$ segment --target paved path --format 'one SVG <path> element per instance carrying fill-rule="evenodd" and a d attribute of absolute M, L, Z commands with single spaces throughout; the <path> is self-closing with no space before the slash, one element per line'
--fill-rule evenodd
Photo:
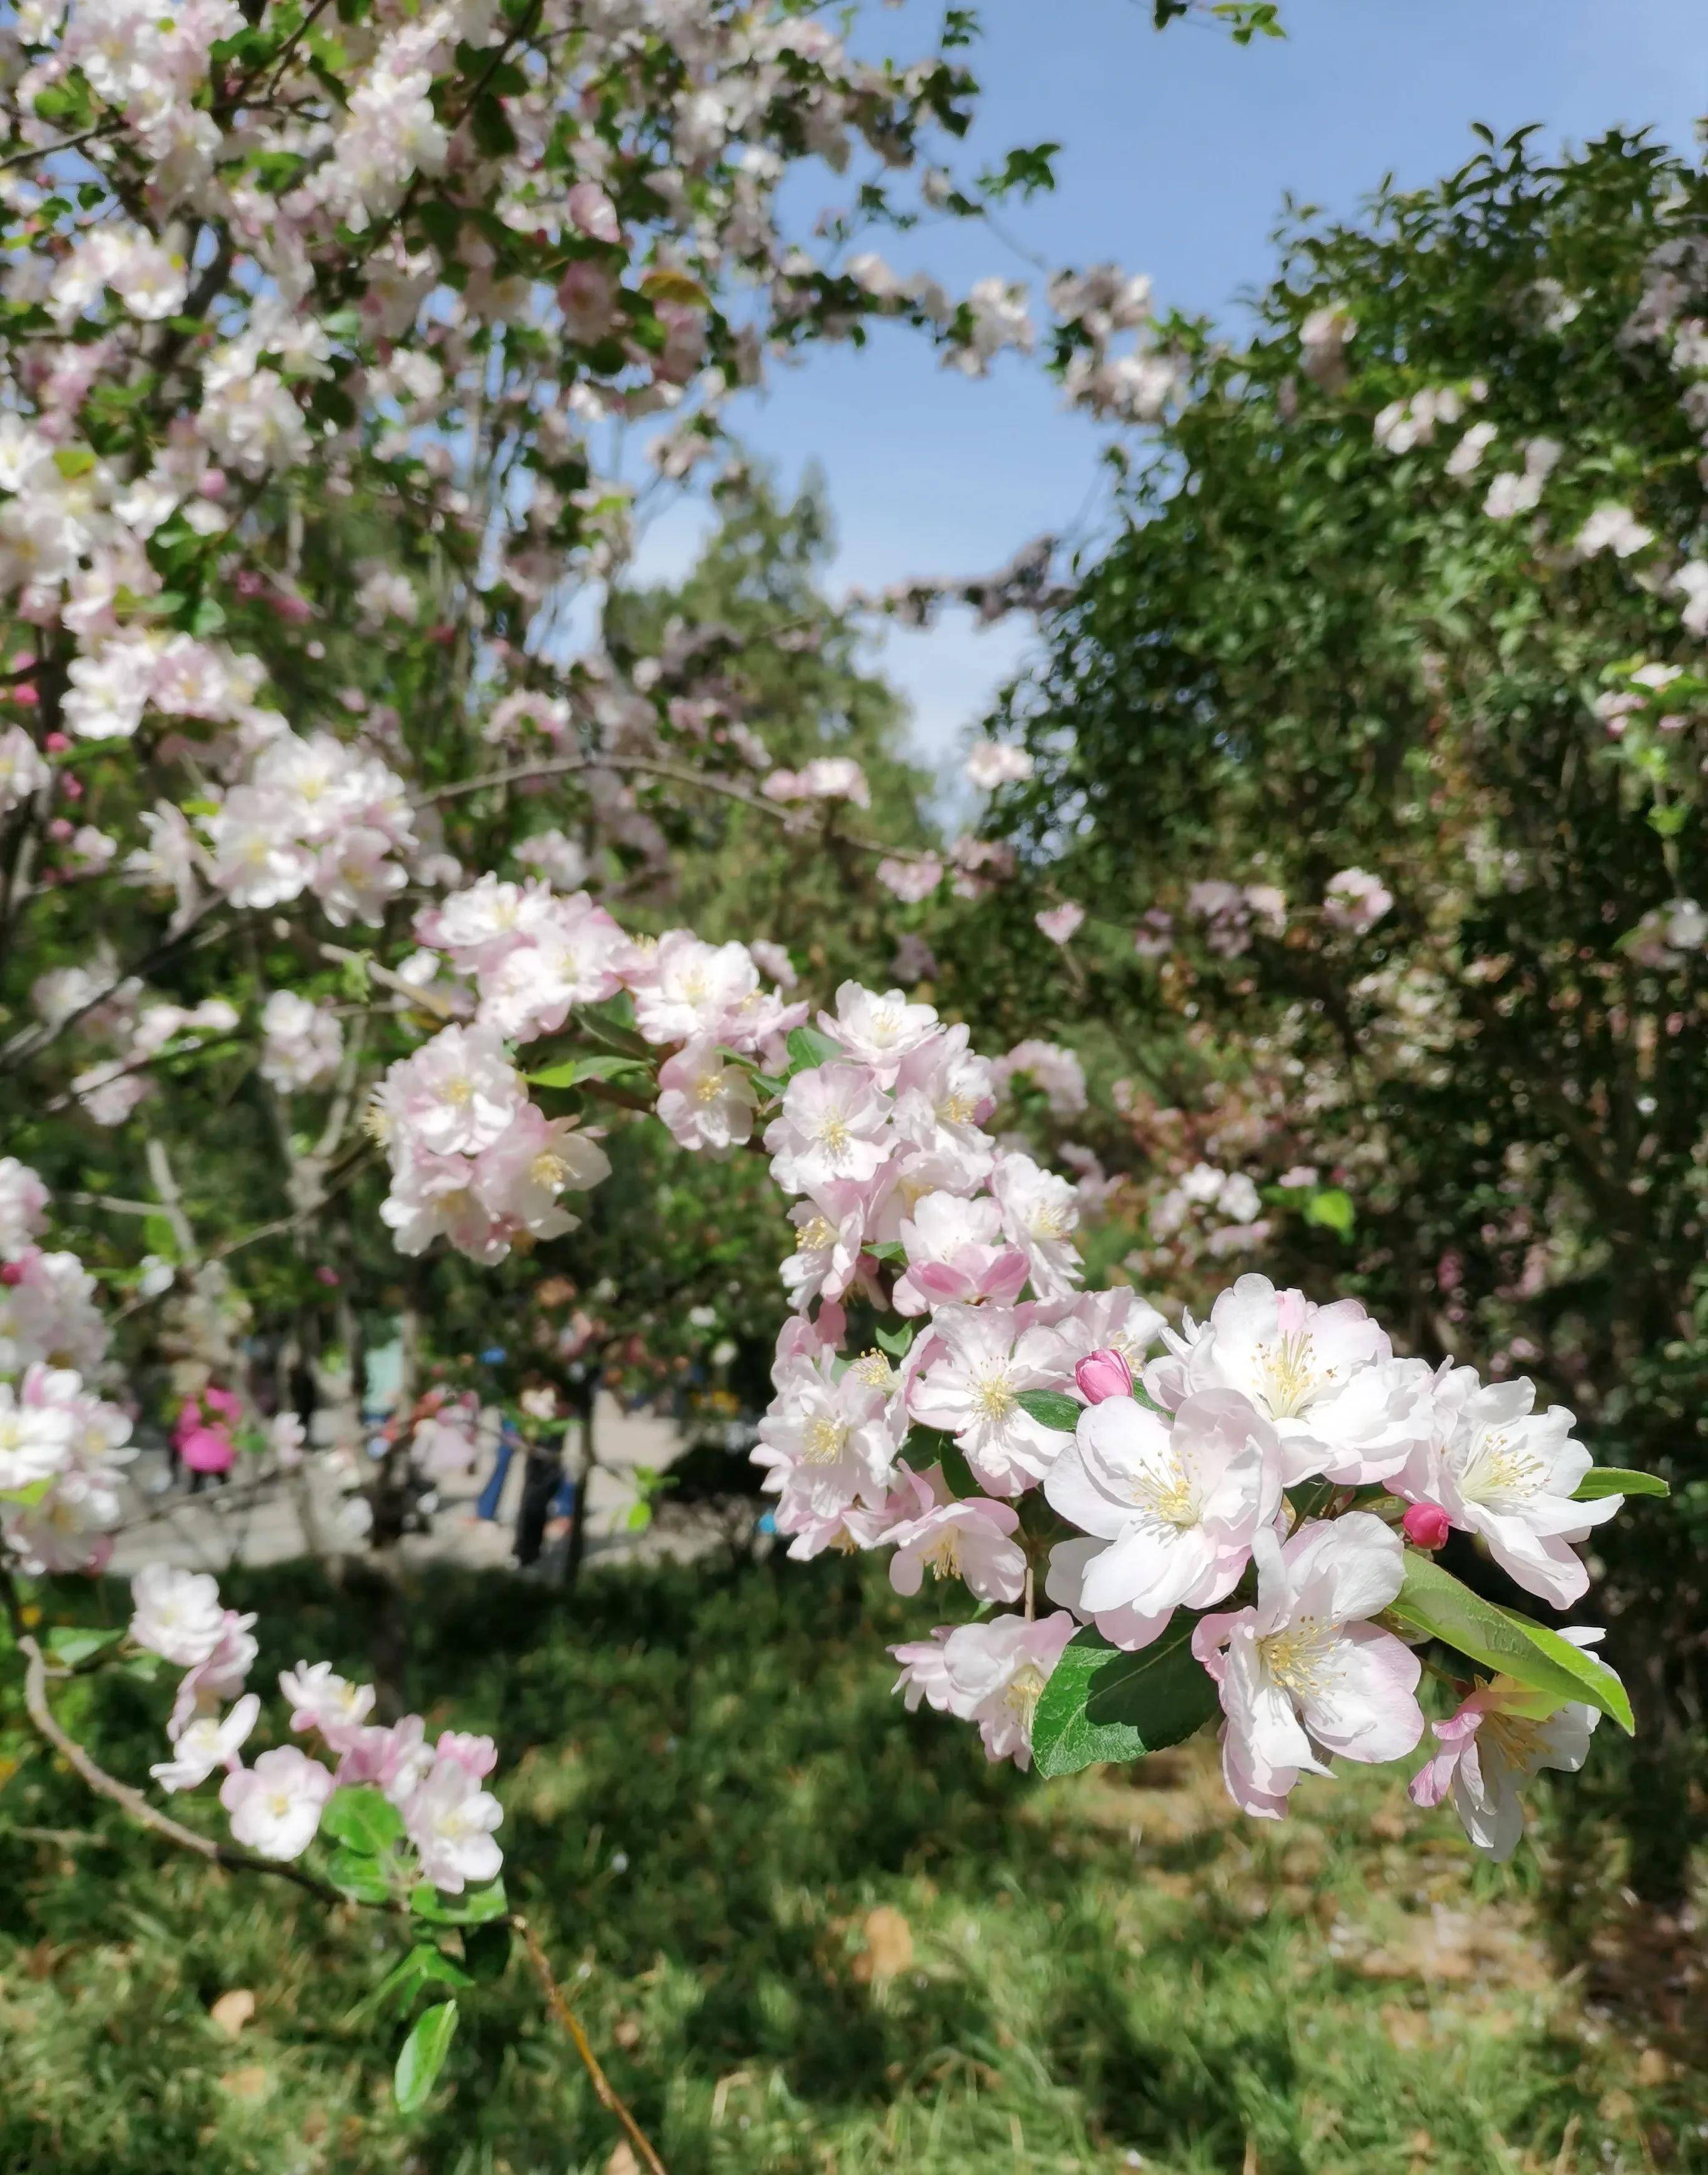
<path fill-rule="evenodd" d="M 316 1552 L 303 1529 L 302 1493 L 324 1548 L 359 1551 L 363 1543 L 348 1511 L 349 1489 L 358 1472 L 353 1452 L 328 1449 L 311 1453 L 301 1473 L 251 1483 L 237 1479 L 191 1498 L 172 1485 L 165 1453 L 144 1450 L 130 1469 L 131 1502 L 117 1541 L 111 1569 L 124 1576 L 151 1560 L 217 1572 L 236 1562 L 254 1565 L 279 1562 Z M 589 1490 L 587 1559 L 691 1552 L 698 1543 L 696 1521 L 660 1534 L 654 1527 L 632 1532 L 626 1521 L 637 1500 L 636 1468 L 668 1467 L 684 1448 L 675 1422 L 648 1412 L 628 1413 L 602 1393 L 594 1414 L 599 1462 Z M 476 1500 L 492 1469 L 493 1450 L 484 1448 L 474 1473 L 442 1483 L 430 1532 L 405 1536 L 400 1553 L 411 1564 L 442 1560 L 476 1567 L 509 1565 L 523 1460 L 513 1457 L 496 1521 L 480 1521 L 474 1516 Z"/>

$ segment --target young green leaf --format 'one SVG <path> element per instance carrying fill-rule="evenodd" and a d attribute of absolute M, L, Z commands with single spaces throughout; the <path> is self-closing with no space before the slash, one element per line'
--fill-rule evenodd
<path fill-rule="evenodd" d="M 610 1081 L 645 1071 L 648 1068 L 641 1060 L 613 1053 L 582 1055 L 524 1076 L 530 1084 L 557 1088 L 570 1088 L 586 1080 Z"/>
<path fill-rule="evenodd" d="M 54 1661 L 74 1669 L 99 1652 L 117 1644 L 125 1635 L 123 1629 L 110 1630 L 78 1626 L 55 1626 L 46 1633 L 44 1643 Z"/>
<path fill-rule="evenodd" d="M 834 1061 L 843 1055 L 840 1046 L 820 1031 L 804 1025 L 791 1029 L 786 1039 L 786 1048 L 789 1061 L 789 1077 Z"/>
<path fill-rule="evenodd" d="M 1549 1696 L 1556 1706 L 1573 1702 L 1591 1704 L 1633 1734 L 1635 1728 L 1629 1697 L 1615 1673 L 1591 1655 L 1547 1628 L 1477 1595 L 1425 1554 L 1407 1549 L 1402 1591 L 1386 1614 L 1405 1629 L 1434 1636 L 1470 1659 Z"/>
<path fill-rule="evenodd" d="M 1060 1391 L 1034 1390 L 1019 1392 L 1017 1401 L 1024 1410 L 1042 1425 L 1059 1432 L 1071 1433 L 1076 1429 L 1080 1417 L 1087 1408 L 1079 1399 Z"/>
<path fill-rule="evenodd" d="M 505 1917 L 508 1907 L 502 1877 L 480 1886 L 466 1888 L 458 1896 L 442 1893 L 427 1882 L 419 1882 L 410 1892 L 410 1907 L 414 1915 L 431 1923 L 453 1926 L 476 1925 Z"/>
<path fill-rule="evenodd" d="M 904 1321 L 897 1329 L 877 1328 L 875 1333 L 876 1344 L 891 1359 L 898 1362 L 906 1357 L 911 1348 L 917 1325 L 912 1321 Z"/>
<path fill-rule="evenodd" d="M 1671 1491 L 1668 1483 L 1658 1476 L 1637 1470 L 1597 1466 L 1586 1473 L 1575 1492 L 1573 1500 L 1593 1500 L 1612 1495 L 1668 1496 Z"/>
<path fill-rule="evenodd" d="M 469 1972 L 435 1944 L 422 1943 L 410 1949 L 379 1983 L 350 2013 L 351 2022 L 361 2020 L 390 2003 L 406 2010 L 426 1986 L 436 1983 L 462 1989 L 475 1982 Z"/>
<path fill-rule="evenodd" d="M 1036 1772 L 1046 1778 L 1070 1774 L 1094 1763 L 1130 1760 L 1185 1740 L 1210 1719 L 1218 1706 L 1215 1684 L 1190 1650 L 1198 1614 L 1181 1609 L 1158 1641 L 1134 1653 L 1114 1648 L 1090 1626 L 1081 1630 L 1064 1650 L 1038 1704 L 1033 1726 L 1033 1756 Z"/>
<path fill-rule="evenodd" d="M 401 1815 L 380 1789 L 369 1785 L 339 1788 L 328 1800 L 321 1815 L 320 1833 L 355 1852 L 374 1855 L 402 1840 L 404 1831 Z"/>
<path fill-rule="evenodd" d="M 941 1467 L 946 1485 L 957 1500 L 965 1500 L 983 1494 L 952 1435 L 916 1424 L 909 1429 L 903 1446 L 903 1456 L 909 1466 L 919 1472 L 926 1472 L 934 1462 Z"/>
<path fill-rule="evenodd" d="M 392 1885 L 376 1856 L 363 1851 L 341 1847 L 333 1851 L 328 1862 L 327 1874 L 333 1885 L 354 1901 L 376 1905 L 388 1901 L 393 1895 Z"/>
<path fill-rule="evenodd" d="M 412 2028 L 399 2056 L 394 2074 L 394 2092 L 400 2113 L 414 2114 L 425 2104 L 446 2058 L 458 2022 L 458 2004 L 453 1999 L 426 2010 Z"/>

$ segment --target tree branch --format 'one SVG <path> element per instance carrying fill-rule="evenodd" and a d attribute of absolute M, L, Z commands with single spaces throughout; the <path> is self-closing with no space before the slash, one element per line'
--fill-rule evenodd
<path fill-rule="evenodd" d="M 623 2100 L 610 2084 L 568 2001 L 552 1973 L 545 1951 L 530 1924 L 520 1913 L 512 1914 L 509 1923 L 522 1941 L 550 2014 L 572 2041 L 601 2102 L 621 2124 L 649 2175 L 669 2175 L 663 2161 Z"/>
<path fill-rule="evenodd" d="M 145 1831 L 226 1870 L 263 1874 L 285 1879 L 332 1907 L 351 1903 L 397 1915 L 408 1915 L 408 1902 L 396 1898 L 382 1904 L 363 1904 L 292 1863 L 261 1858 L 188 1828 L 159 1809 L 140 1792 L 107 1773 L 60 1724 L 47 1698 L 48 1664 L 35 1639 L 25 1632 L 17 1642 L 25 1658 L 24 1702 L 30 1719 L 39 1734 L 95 1793 L 111 1802 Z M 664 2163 L 627 2106 L 611 2085 L 565 1993 L 559 1986 L 539 1937 L 522 1913 L 512 1912 L 506 1921 L 521 1939 L 551 2016 L 569 2037 L 601 2103 L 621 2126 L 649 2175 L 669 2175 Z"/>
<path fill-rule="evenodd" d="M 599 754 L 556 757 L 514 766 L 428 790 L 414 797 L 410 806 L 420 807 L 463 796 L 485 789 L 588 771 L 629 772 L 653 776 L 728 799 L 789 826 L 794 815 L 794 806 L 768 800 L 726 780 L 649 757 Z M 838 833 L 841 842 L 871 856 L 916 864 L 929 856 L 915 849 L 897 848 L 851 833 Z"/>
<path fill-rule="evenodd" d="M 25 1658 L 24 1701 L 30 1721 L 39 1734 L 96 1794 L 117 1805 L 128 1817 L 151 1833 L 228 1870 L 261 1873 L 285 1879 L 329 1905 L 340 1905 L 351 1899 L 292 1863 L 261 1858 L 190 1829 L 155 1808 L 142 1793 L 107 1773 L 56 1719 L 47 1695 L 47 1663 L 35 1639 L 26 1632 L 18 1642 Z"/>

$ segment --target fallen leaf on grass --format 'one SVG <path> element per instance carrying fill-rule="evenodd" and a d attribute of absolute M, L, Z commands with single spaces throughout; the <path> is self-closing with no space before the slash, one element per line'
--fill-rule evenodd
<path fill-rule="evenodd" d="M 220 2080 L 222 2087 L 236 2098 L 254 2102 L 268 2096 L 273 2087 L 273 2075 L 264 2066 L 254 2064 L 225 2073 Z"/>
<path fill-rule="evenodd" d="M 880 1986 L 911 1966 L 915 1954 L 910 1925 L 903 1912 L 890 1905 L 881 1905 L 869 1912 L 863 1924 L 866 1948 L 852 1963 L 852 1975 L 858 1982 Z"/>
<path fill-rule="evenodd" d="M 257 2004 L 254 1993 L 247 1988 L 228 1990 L 214 2001 L 209 2010 L 210 2020 L 228 2038 L 236 2039 L 256 2013 Z"/>

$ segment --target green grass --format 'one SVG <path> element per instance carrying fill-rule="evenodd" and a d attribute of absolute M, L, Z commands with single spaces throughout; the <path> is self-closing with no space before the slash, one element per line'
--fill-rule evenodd
<path fill-rule="evenodd" d="M 418 1597 L 409 1687 L 434 1717 L 497 1734 L 512 1888 L 540 1926 L 610 2069 L 677 2175 L 959 2175 L 1141 2167 L 1175 2175 L 1417 2175 L 1708 2168 L 1707 2098 L 1684 2010 L 1646 2007 L 1609 1858 L 1580 1835 L 1568 1937 L 1535 1857 L 1505 1870 L 1479 1865 L 1446 1815 L 1415 1814 L 1392 1771 L 1301 1789 L 1304 1814 L 1276 1829 L 1240 1820 L 1222 1800 L 1209 1746 L 1049 1787 L 985 1765 L 970 1733 L 892 1701 L 883 1645 L 929 1621 L 864 1566 L 839 1563 L 610 1572 L 589 1578 L 574 1603 L 503 1576 L 436 1576 Z M 617 2135 L 518 1966 L 471 1999 L 441 2088 L 413 2123 L 394 2113 L 388 2079 L 402 2026 L 354 2013 L 396 1955 L 395 1934 L 373 1914 L 328 1914 L 275 1885 L 207 1872 L 128 1831 L 9 1730 L 0 1826 L 95 1831 L 89 1846 L 0 1835 L 0 2171 L 24 2175 L 594 2175 L 609 2166 Z M 324 1652 L 361 1671 L 365 1629 L 354 1607 L 296 1570 L 230 1579 L 230 1598 L 263 1611 L 263 1668 Z M 155 1756 L 164 1695 L 122 1681 L 77 1686 L 65 1709 L 111 1766 L 137 1778 Z M 209 2017 L 215 1999 L 250 1988 L 257 2013 L 233 2042 Z"/>

